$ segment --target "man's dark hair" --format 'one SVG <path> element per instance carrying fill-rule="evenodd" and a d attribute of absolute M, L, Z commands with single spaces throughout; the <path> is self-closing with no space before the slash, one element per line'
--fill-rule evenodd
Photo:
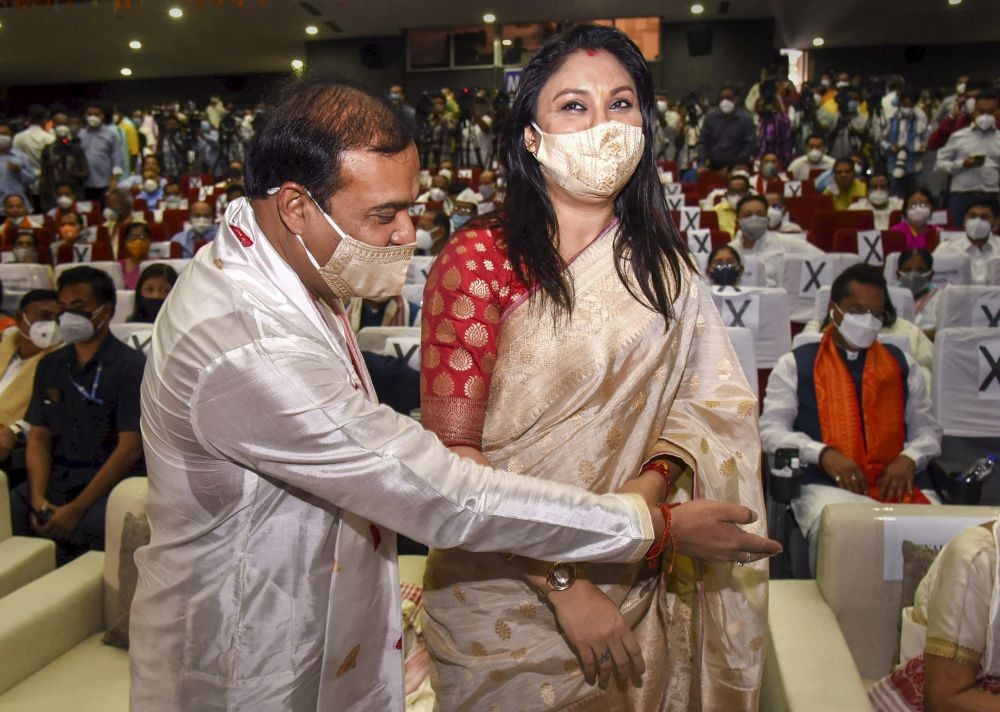
<path fill-rule="evenodd" d="M 998 94 L 996 90 L 987 88 L 985 88 L 976 99 L 977 103 L 980 101 L 1000 101 L 1000 94 Z"/>
<path fill-rule="evenodd" d="M 854 171 L 854 167 L 855 165 L 853 159 L 849 158 L 841 158 L 836 160 L 833 169 L 835 173 L 836 170 L 840 165 L 845 164 L 850 167 L 852 172 Z"/>
<path fill-rule="evenodd" d="M 836 304 L 841 303 L 849 294 L 851 284 L 855 282 L 881 288 L 884 295 L 886 316 L 883 323 L 884 327 L 891 327 L 897 321 L 897 312 L 891 300 L 887 282 L 882 269 L 873 265 L 863 264 L 855 264 L 843 271 L 834 281 L 831 287 L 831 301 Z"/>
<path fill-rule="evenodd" d="M 81 227 L 85 225 L 81 214 L 77 211 L 70 210 L 63 213 L 62 214 L 60 219 L 69 216 L 74 216 Z"/>
<path fill-rule="evenodd" d="M 22 311 L 27 308 L 30 304 L 45 301 L 57 301 L 57 293 L 53 290 L 36 289 L 31 290 L 24 294 L 20 300 L 18 309 Z"/>
<path fill-rule="evenodd" d="M 741 211 L 743 206 L 752 202 L 759 202 L 764 206 L 765 210 L 769 207 L 765 196 L 758 194 L 748 194 L 739 201 L 736 207 L 737 214 Z"/>
<path fill-rule="evenodd" d="M 245 165 L 245 183 L 247 196 L 252 199 L 263 199 L 270 188 L 279 186 L 286 181 L 294 181 L 306 187 L 321 206 L 325 206 L 332 195 L 343 186 L 341 154 L 347 151 L 364 150 L 387 156 L 399 153 L 414 143 L 413 125 L 398 108 L 365 88 L 343 79 L 292 79 L 283 89 L 277 105 L 266 117 L 263 128 L 255 134 L 248 148 Z"/>
<path fill-rule="evenodd" d="M 5 209 L 10 199 L 15 198 L 19 198 L 22 202 L 25 202 L 23 196 L 17 193 L 10 193 L 4 197 L 3 202 Z"/>
<path fill-rule="evenodd" d="M 739 174 L 730 176 L 727 180 L 727 186 L 734 181 L 742 181 L 747 189 L 749 189 L 751 183 L 749 178 L 744 175 Z"/>
<path fill-rule="evenodd" d="M 997 212 L 995 207 L 989 200 L 975 200 L 966 207 L 966 215 L 970 209 L 976 207 L 989 209 L 992 215 L 996 218 Z M 964 220 L 964 216 L 953 216 L 953 219 L 958 220 Z"/>
<path fill-rule="evenodd" d="M 737 249 L 727 244 L 723 244 L 712 249 L 705 263 L 710 265 L 715 258 L 722 252 L 726 251 L 731 253 L 734 257 L 738 265 L 742 266 L 742 258 Z"/>
<path fill-rule="evenodd" d="M 40 105 L 34 104 L 28 107 L 28 119 L 31 124 L 41 124 L 45 119 L 47 115 L 46 109 Z"/>
<path fill-rule="evenodd" d="M 86 265 L 71 268 L 61 273 L 57 281 L 57 291 L 61 291 L 64 287 L 81 284 L 86 284 L 90 286 L 96 302 L 100 305 L 110 304 L 113 309 L 116 305 L 116 289 L 112 278 L 105 272 Z"/>
<path fill-rule="evenodd" d="M 807 137 L 807 142 L 811 140 L 816 139 L 821 140 L 826 145 L 826 136 L 822 134 L 818 133 L 812 133 Z"/>

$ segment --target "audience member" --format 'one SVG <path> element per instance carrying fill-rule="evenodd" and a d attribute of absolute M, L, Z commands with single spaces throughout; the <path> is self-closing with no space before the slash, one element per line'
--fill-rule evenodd
<path fill-rule="evenodd" d="M 803 240 L 805 236 L 805 230 L 796 223 L 791 221 L 782 194 L 778 192 L 767 192 L 764 196 L 768 205 L 768 229 L 782 233 L 799 235 Z"/>
<path fill-rule="evenodd" d="M 997 118 L 1000 113 L 1000 103 L 997 93 L 984 93 L 977 98 L 972 125 L 954 132 L 944 147 L 938 152 L 936 169 L 950 175 L 950 207 L 952 218 L 957 220 L 966 213 L 972 203 L 985 200 L 993 206 L 994 212 L 1000 211 L 1000 199 L 998 195 L 1000 183 L 1000 131 L 996 130 Z"/>
<path fill-rule="evenodd" d="M 726 232 L 731 236 L 736 234 L 737 206 L 743 198 L 750 194 L 750 179 L 746 173 L 734 173 L 728 178 L 725 195 L 719 202 L 712 206 L 710 210 L 716 213 L 720 230 Z"/>
<path fill-rule="evenodd" d="M 87 125 L 80 131 L 79 138 L 80 144 L 86 156 L 89 172 L 84 185 L 86 198 L 90 200 L 98 200 L 111 188 L 115 188 L 118 177 L 122 174 L 124 165 L 124 155 L 117 131 L 107 124 L 104 109 L 92 103 L 85 107 L 84 115 Z"/>
<path fill-rule="evenodd" d="M 809 179 L 813 171 L 826 171 L 832 169 L 835 162 L 834 158 L 826 154 L 826 140 L 821 134 L 813 134 L 808 137 L 806 144 L 806 154 L 794 159 L 789 165 L 787 171 L 794 180 L 804 181 Z"/>
<path fill-rule="evenodd" d="M 418 217 L 416 238 L 417 248 L 425 254 L 437 255 L 447 242 L 450 235 L 450 221 L 443 211 L 428 208 Z"/>
<path fill-rule="evenodd" d="M 761 157 L 760 164 L 760 172 L 751 178 L 751 189 L 758 194 L 764 194 L 768 192 L 770 188 L 775 187 L 780 190 L 784 182 L 789 179 L 787 174 L 783 170 L 783 163 L 779 157 L 773 153 L 766 153 Z"/>
<path fill-rule="evenodd" d="M 29 264 L 35 264 L 39 263 L 39 255 L 37 245 L 37 239 L 33 230 L 21 228 L 17 233 L 11 250 L 14 263 Z"/>
<path fill-rule="evenodd" d="M 168 264 L 156 263 L 146 267 L 142 272 L 135 287 L 135 298 L 133 311 L 127 318 L 128 323 L 154 323 L 157 316 L 167 296 L 177 281 L 178 275 L 175 269 Z"/>
<path fill-rule="evenodd" d="M 972 118 L 975 111 L 976 102 L 981 92 L 981 87 L 969 84 L 964 94 L 957 98 L 956 104 L 950 108 L 947 115 L 939 119 L 937 127 L 928 139 L 928 149 L 937 150 L 945 146 L 951 135 L 961 129 L 968 127 L 972 122 Z"/>
<path fill-rule="evenodd" d="M 683 121 L 680 114 L 675 110 L 671 109 L 668 97 L 661 93 L 656 95 L 656 110 L 657 120 L 655 137 L 656 141 L 654 148 L 656 161 L 674 161 L 677 156 L 677 143 L 683 127 Z"/>
<path fill-rule="evenodd" d="M 53 242 L 50 248 L 53 258 L 57 257 L 60 248 L 65 246 L 72 247 L 80 239 L 83 227 L 82 217 L 77 213 L 71 211 L 63 214 L 57 227 L 57 241 Z"/>
<path fill-rule="evenodd" d="M 115 258 L 119 259 L 119 253 L 127 227 L 132 222 L 133 206 L 133 201 L 130 191 L 123 189 L 117 189 L 107 193 L 104 197 L 104 207 L 102 212 L 103 224 L 108 236 Z"/>
<path fill-rule="evenodd" d="M 900 196 L 907 195 L 914 189 L 916 177 L 923 169 L 922 157 L 928 138 L 928 120 L 926 115 L 917 104 L 920 95 L 915 90 L 905 90 L 898 96 L 898 111 L 885 122 L 879 141 L 881 146 L 887 155 L 887 169 L 892 178 L 892 192 Z"/>
<path fill-rule="evenodd" d="M 768 230 L 768 202 L 763 196 L 749 195 L 740 200 L 737 208 L 739 231 L 735 239 L 729 244 L 743 254 L 751 254 L 756 256 L 766 276 L 766 286 L 771 287 L 777 286 L 779 260 L 783 255 L 792 254 L 818 255 L 823 253 L 820 249 L 804 240 L 772 230 Z"/>
<path fill-rule="evenodd" d="M 879 267 L 861 264 L 846 269 L 832 284 L 828 318 L 821 341 L 802 345 L 779 359 L 769 379 L 760 424 L 762 440 L 767 451 L 795 447 L 804 466 L 802 494 L 791 503 L 798 525 L 810 543 L 810 558 L 814 565 L 817 527 L 822 508 L 831 503 L 846 501 L 929 502 L 932 486 L 925 469 L 928 462 L 940 453 L 941 430 L 932 416 L 928 386 L 918 364 L 909 356 L 876 340 L 880 329 L 897 319 L 883 274 Z"/>
<path fill-rule="evenodd" d="M 174 115 L 167 115 L 164 120 L 163 131 L 160 137 L 159 146 L 160 151 L 159 158 L 164 173 L 169 176 L 177 177 L 187 172 L 190 162 L 188 158 L 189 150 L 193 152 L 194 148 L 186 131 L 182 129 L 178 117 Z"/>
<path fill-rule="evenodd" d="M 706 266 L 706 273 L 712 285 L 717 288 L 738 287 L 744 270 L 741 257 L 736 249 L 730 245 L 723 245 L 715 248 L 710 252 Z"/>
<path fill-rule="evenodd" d="M 903 210 L 903 199 L 890 194 L 889 189 L 890 184 L 888 176 L 882 173 L 877 173 L 870 177 L 868 183 L 867 196 L 851 203 L 848 209 L 853 210 L 870 210 L 873 215 L 875 229 L 882 230 L 890 229 L 890 217 L 893 212 Z"/>
<path fill-rule="evenodd" d="M 144 355 L 120 342 L 110 333 L 109 324 L 115 312 L 116 296 L 114 284 L 108 274 L 88 266 L 79 266 L 62 273 L 58 281 L 59 327 L 66 346 L 43 357 L 37 367 L 31 400 L 25 420 L 31 425 L 27 445 L 28 480 L 11 491 L 11 503 L 14 532 L 20 535 L 39 535 L 55 539 L 61 563 L 89 549 L 104 549 L 104 516 L 108 493 L 120 480 L 138 468 L 143 449 L 139 429 L 139 389 L 144 367 Z"/>
<path fill-rule="evenodd" d="M 63 113 L 59 113 L 54 116 L 54 132 L 55 140 L 44 149 L 40 160 L 41 168 L 41 187 L 43 207 L 51 209 L 55 203 L 54 191 L 60 184 L 68 184 L 72 188 L 74 200 L 81 198 L 84 194 L 84 184 L 89 176 L 89 166 L 85 152 L 77 135 L 72 132 L 69 123 L 69 117 Z"/>
<path fill-rule="evenodd" d="M 21 298 L 15 318 L 16 328 L 1 332 L 0 345 L 0 467 L 10 475 L 13 470 L 23 470 L 23 457 L 11 458 L 15 448 L 24 448 L 30 426 L 24 418 L 30 401 L 36 368 L 42 357 L 58 347 L 58 331 L 55 323 L 59 315 L 56 293 L 50 290 L 31 290 Z M 20 483 L 9 478 L 7 487 L 13 487 Z"/>
<path fill-rule="evenodd" d="M 0 123 L 0 195 L 6 207 L 6 201 L 9 196 L 19 196 L 29 210 L 31 205 L 29 197 L 34 190 L 36 174 L 29 157 L 12 146 L 13 142 L 11 127 L 5 123 Z"/>
<path fill-rule="evenodd" d="M 927 250 L 917 248 L 903 250 L 899 255 L 896 275 L 898 285 L 910 290 L 914 297 L 915 315 L 914 323 L 932 340 L 937 326 L 937 308 L 941 290 L 934 286 L 933 256 Z"/>
<path fill-rule="evenodd" d="M 0 250 L 6 250 L 10 249 L 15 237 L 20 230 L 37 227 L 29 220 L 27 207 L 23 197 L 16 194 L 12 194 L 5 197 L 3 203 L 5 218 L 0 226 Z"/>
<path fill-rule="evenodd" d="M 992 228 L 999 214 L 993 202 L 983 200 L 970 203 L 964 217 L 965 236 L 941 242 L 934 251 L 934 255 L 968 254 L 971 259 L 971 278 L 973 284 L 983 285 L 987 283 L 987 260 L 1000 256 L 1000 236 L 992 234 Z"/>
<path fill-rule="evenodd" d="M 79 212 L 76 206 L 77 200 L 75 191 L 72 184 L 64 181 L 55 186 L 55 206 L 48 210 L 46 214 L 54 223 L 58 224 L 63 214 L 70 211 Z"/>
<path fill-rule="evenodd" d="M 175 210 L 180 209 L 187 209 L 187 201 L 184 197 L 179 183 L 175 180 L 171 179 L 164 179 L 163 189 L 162 187 L 163 195 L 162 208 Z"/>
<path fill-rule="evenodd" d="M 151 170 L 144 170 L 142 176 L 141 189 L 135 194 L 134 198 L 145 200 L 147 210 L 155 210 L 159 208 L 161 202 L 164 198 L 164 191 L 161 185 L 158 174 Z"/>
<path fill-rule="evenodd" d="M 939 242 L 939 234 L 937 228 L 929 223 L 934 207 L 933 198 L 928 190 L 924 188 L 919 188 L 906 197 L 904 204 L 904 211 L 902 220 L 889 228 L 902 233 L 906 236 L 906 247 L 933 250 Z"/>
<path fill-rule="evenodd" d="M 718 106 L 708 111 L 704 118 L 698 143 L 698 156 L 702 167 L 719 170 L 737 163 L 748 163 L 756 153 L 757 140 L 756 129 L 753 120 L 743 108 L 738 106 L 736 91 L 731 87 L 726 87 L 720 92 Z"/>
<path fill-rule="evenodd" d="M 839 210 L 848 210 L 853 202 L 858 199 L 863 199 L 867 193 L 867 185 L 856 176 L 854 161 L 848 158 L 836 160 L 833 169 L 833 181 L 823 193 L 833 196 L 834 209 Z"/>
<path fill-rule="evenodd" d="M 212 208 L 207 202 L 197 202 L 191 206 L 190 215 L 191 227 L 176 234 L 170 240 L 181 246 L 181 255 L 184 259 L 193 257 L 200 243 L 214 240 L 218 227 L 212 220 Z"/>
<path fill-rule="evenodd" d="M 151 241 L 148 225 L 144 222 L 138 221 L 131 221 L 125 229 L 124 244 L 126 256 L 118 260 L 122 268 L 124 285 L 126 289 L 135 289 L 139 283 L 142 263 L 148 259 Z"/>
<path fill-rule="evenodd" d="M 33 105 L 28 108 L 28 126 L 13 136 L 13 149 L 21 153 L 27 158 L 31 173 L 35 176 L 31 190 L 32 195 L 37 198 L 38 194 L 38 180 L 41 175 L 41 157 L 44 149 L 55 141 L 55 136 L 43 127 L 47 117 L 47 112 L 42 106 Z"/>

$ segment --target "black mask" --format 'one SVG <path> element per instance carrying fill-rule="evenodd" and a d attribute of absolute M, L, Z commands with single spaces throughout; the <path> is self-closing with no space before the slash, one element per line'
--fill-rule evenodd
<path fill-rule="evenodd" d="M 713 283 L 718 286 L 732 286 L 736 284 L 740 277 L 740 270 L 737 265 L 725 264 L 721 264 L 714 267 L 710 270 L 710 277 Z"/>
<path fill-rule="evenodd" d="M 153 323 L 157 316 L 165 300 L 160 298 L 137 297 L 134 312 L 130 321 L 141 323 Z"/>

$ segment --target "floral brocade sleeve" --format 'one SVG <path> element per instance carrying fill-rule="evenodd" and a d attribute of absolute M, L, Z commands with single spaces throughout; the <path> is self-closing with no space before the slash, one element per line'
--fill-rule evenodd
<path fill-rule="evenodd" d="M 497 230 L 465 230 L 454 236 L 435 261 L 425 287 L 422 313 L 421 390 L 421 423 L 449 446 L 464 445 L 480 449 L 491 377 L 496 362 L 501 318 L 504 309 L 527 291 L 515 280 L 509 260 L 497 245 Z"/>

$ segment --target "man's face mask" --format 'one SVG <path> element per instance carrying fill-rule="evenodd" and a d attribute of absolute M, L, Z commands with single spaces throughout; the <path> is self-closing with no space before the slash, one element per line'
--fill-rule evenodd
<path fill-rule="evenodd" d="M 69 210 L 73 205 L 75 201 L 72 196 L 65 195 L 61 195 L 57 197 L 56 202 L 59 208 L 63 210 Z"/>
<path fill-rule="evenodd" d="M 25 314 L 22 319 L 24 325 L 28 327 L 28 332 L 21 331 L 22 336 L 26 337 L 39 349 L 46 349 L 59 342 L 60 338 L 59 325 L 55 320 L 40 320 L 32 323 Z"/>
<path fill-rule="evenodd" d="M 69 344 L 85 342 L 93 338 L 96 330 L 93 320 L 104 311 L 107 305 L 103 305 L 93 312 L 88 312 L 81 310 L 66 310 L 60 316 L 58 322 L 59 331 L 64 343 Z"/>
<path fill-rule="evenodd" d="M 80 232 L 79 228 L 74 225 L 62 225 L 59 229 L 59 233 L 62 240 L 68 242 L 74 242 L 79 238 Z"/>

